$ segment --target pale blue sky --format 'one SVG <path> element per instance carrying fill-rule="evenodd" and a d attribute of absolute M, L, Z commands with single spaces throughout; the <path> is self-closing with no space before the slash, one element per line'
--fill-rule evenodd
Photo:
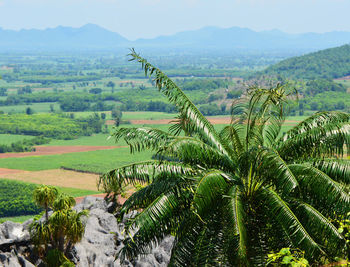
<path fill-rule="evenodd" d="M 206 26 L 230 27 L 234 26 L 245 27 L 260 31 L 261 30 L 279 29 L 290 33 L 311 32 L 323 32 L 337 30 L 343 30 L 350 31 L 350 0 L 0 0 L 0 27 L 7 29 L 35 28 L 42 29 L 59 25 L 79 27 L 87 23 L 94 23 L 113 31 L 117 32 L 130 39 L 141 38 L 149 38 L 161 35 L 167 35 L 186 30 L 196 29 Z"/>

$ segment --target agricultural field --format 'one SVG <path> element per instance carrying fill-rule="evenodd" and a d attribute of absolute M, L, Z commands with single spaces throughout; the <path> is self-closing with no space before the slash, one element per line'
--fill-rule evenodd
<path fill-rule="evenodd" d="M 15 143 L 42 135 L 50 138 L 49 143 L 33 147 L 37 152 L 25 152 L 20 154 L 8 153 L 0 153 L 0 181 L 18 181 L 30 184 L 49 184 L 61 187 L 75 197 L 99 193 L 95 183 L 100 175 L 114 168 L 135 162 L 151 159 L 154 153 L 149 151 L 132 154 L 123 139 L 116 143 L 110 136 L 116 124 L 121 123 L 119 127 L 152 127 L 167 131 L 170 123 L 176 116 L 176 110 L 154 86 L 154 82 L 144 78 L 144 73 L 134 65 L 121 58 L 115 58 L 103 55 L 95 56 L 68 56 L 18 57 L 0 55 L 0 65 L 12 66 L 0 70 L 0 144 L 10 146 Z M 255 67 L 231 68 L 226 64 L 216 63 L 217 69 L 208 69 L 206 64 L 197 63 L 190 66 L 174 58 L 170 66 L 161 59 L 154 61 L 166 66 L 164 70 L 179 86 L 209 119 L 218 131 L 230 122 L 230 104 L 244 93 L 243 77 L 250 75 Z M 287 119 L 282 131 L 287 131 L 306 116 L 294 116 Z M 305 115 L 316 112 L 309 109 L 310 104 L 305 102 Z M 350 87 L 348 81 L 336 81 Z M 293 114 L 298 114 L 300 107 L 296 107 Z M 14 215 L 14 220 L 22 220 Z"/>
<path fill-rule="evenodd" d="M 41 208 L 36 206 L 33 200 L 33 191 L 37 186 L 37 184 L 11 180 L 5 179 L 0 179 L 0 189 L 1 193 L 0 200 L 0 221 L 7 220 L 10 218 L 6 217 L 15 217 L 10 219 L 16 221 L 21 221 L 24 219 L 28 219 L 33 216 L 41 212 Z M 74 197 L 78 197 L 97 193 L 97 190 L 90 190 L 74 188 L 64 187 L 57 187 L 60 191 L 70 195 Z"/>

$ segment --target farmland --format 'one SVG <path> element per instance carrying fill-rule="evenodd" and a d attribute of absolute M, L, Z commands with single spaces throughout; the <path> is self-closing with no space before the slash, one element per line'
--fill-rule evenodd
<path fill-rule="evenodd" d="M 96 181 L 99 175 L 117 167 L 139 161 L 151 159 L 154 153 L 149 151 L 132 154 L 124 141 L 120 140 L 116 143 L 110 136 L 116 126 L 123 127 L 148 126 L 167 131 L 170 122 L 176 118 L 176 110 L 154 86 L 154 82 L 143 78 L 144 74 L 135 65 L 127 63 L 126 58 L 110 57 L 104 55 L 58 56 L 46 55 L 41 57 L 34 54 L 31 58 L 0 55 L 0 65 L 8 67 L 0 68 L 0 144 L 9 146 L 37 136 L 49 137 L 50 141 L 46 144 L 35 146 L 36 152 L 26 152 L 22 154 L 0 154 L 0 178 L 35 184 L 45 183 L 70 189 L 73 196 L 97 193 Z M 231 103 L 244 94 L 245 86 L 242 81 L 242 77 L 246 77 L 253 73 L 255 67 L 244 67 L 238 71 L 236 67 L 229 68 L 227 62 L 223 66 L 218 61 L 214 70 L 201 63 L 195 63 L 190 67 L 177 59 L 172 57 L 172 64 L 167 65 L 166 61 L 158 60 L 165 66 L 165 70 L 209 119 L 219 131 L 230 122 Z M 281 131 L 286 131 L 304 118 L 303 116 L 295 116 L 287 119 Z M 294 115 L 303 114 L 306 104 L 301 114 L 298 106 L 294 107 Z M 306 115 L 316 111 L 305 110 Z M 346 87 L 350 87 L 346 82 L 341 82 Z"/>

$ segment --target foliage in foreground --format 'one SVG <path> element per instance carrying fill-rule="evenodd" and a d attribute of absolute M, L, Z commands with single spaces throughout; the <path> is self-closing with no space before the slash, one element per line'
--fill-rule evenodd
<path fill-rule="evenodd" d="M 156 152 L 158 160 L 135 163 L 113 170 L 100 177 L 99 185 L 111 195 L 125 183 L 147 185 L 132 195 L 124 204 L 120 212 L 121 218 L 129 210 L 143 210 L 127 223 L 126 231 L 131 236 L 124 241 L 125 246 L 118 255 L 121 259 L 137 257 L 150 251 L 151 247 L 170 234 L 175 236 L 169 266 L 202 266 L 206 265 L 257 266 L 266 263 L 266 255 L 271 251 L 277 251 L 284 247 L 298 247 L 305 252 L 305 257 L 311 262 L 316 262 L 325 257 L 346 256 L 346 241 L 329 219 L 335 214 L 346 214 L 350 209 L 350 197 L 343 185 L 350 183 L 350 165 L 348 161 L 338 159 L 350 150 L 350 115 L 342 112 L 320 112 L 306 119 L 284 134 L 280 134 L 289 93 L 286 86 L 281 84 L 269 89 L 253 88 L 247 92 L 249 97 L 233 105 L 233 115 L 239 115 L 239 119 L 234 118 L 219 134 L 210 123 L 198 110 L 178 86 L 164 74 L 133 51 L 132 59 L 141 63 L 146 75 L 152 76 L 157 87 L 179 110 L 178 123 L 170 127 L 170 133 L 153 128 L 120 128 L 113 134 L 117 141 L 122 138 L 129 144 L 132 152 L 148 149 Z M 179 136 L 182 131 L 186 136 Z"/>
<path fill-rule="evenodd" d="M 43 219 L 38 216 L 30 226 L 30 231 L 31 239 L 34 244 L 39 256 L 44 259 L 49 266 L 71 266 L 67 257 L 71 250 L 74 244 L 80 241 L 85 231 L 85 226 L 82 220 L 82 216 L 87 216 L 88 212 L 85 210 L 78 212 L 71 209 L 75 204 L 74 198 L 62 193 L 60 195 L 55 187 L 42 185 L 34 191 L 34 199 L 37 204 L 45 209 L 45 218 Z M 53 213 L 49 216 L 48 209 L 52 209 Z"/>
<path fill-rule="evenodd" d="M 309 266 L 309 265 L 308 261 L 304 258 L 304 253 L 298 250 L 292 250 L 289 248 L 282 248 L 278 253 L 274 253 L 268 254 L 268 257 L 267 266 L 282 266 L 301 267 L 305 267 Z"/>

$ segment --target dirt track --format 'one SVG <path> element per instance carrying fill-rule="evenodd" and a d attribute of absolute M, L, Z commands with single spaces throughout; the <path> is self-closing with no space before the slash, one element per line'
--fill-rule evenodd
<path fill-rule="evenodd" d="M 83 152 L 99 150 L 111 149 L 123 147 L 125 146 L 38 146 L 37 148 L 36 146 L 36 151 L 31 152 L 11 153 L 2 153 L 0 154 L 0 158 L 16 158 L 32 156 L 48 155 L 61 154 L 79 152 Z"/>

